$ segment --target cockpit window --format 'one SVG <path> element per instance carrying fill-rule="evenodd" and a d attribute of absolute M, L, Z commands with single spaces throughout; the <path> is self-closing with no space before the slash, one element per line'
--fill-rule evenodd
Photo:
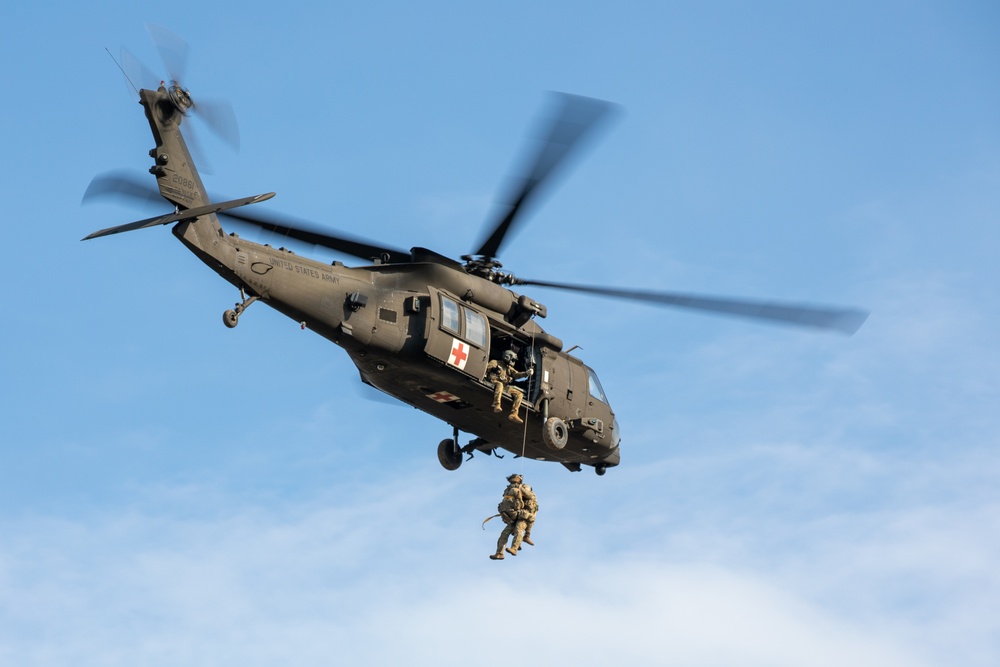
<path fill-rule="evenodd" d="M 589 384 L 589 389 L 591 396 L 607 404 L 608 402 L 600 383 L 594 371 L 588 368 Z"/>

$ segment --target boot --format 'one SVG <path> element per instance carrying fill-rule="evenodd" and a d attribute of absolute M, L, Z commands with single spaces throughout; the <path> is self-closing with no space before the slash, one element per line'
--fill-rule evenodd
<path fill-rule="evenodd" d="M 493 407 L 493 412 L 495 413 L 499 413 L 503 410 L 499 404 L 495 404 L 491 407 Z"/>
<path fill-rule="evenodd" d="M 506 547 L 506 549 L 505 550 L 513 556 L 517 556 L 517 550 L 514 549 L 510 547 Z M 501 558 L 503 557 L 501 553 Z"/>
<path fill-rule="evenodd" d="M 530 535 L 526 534 L 522 539 L 522 542 L 534 546 L 534 542 L 530 539 Z"/>
<path fill-rule="evenodd" d="M 502 560 L 504 559 L 504 555 L 502 552 L 498 552 L 500 553 L 492 554 L 488 557 L 493 560 Z"/>
<path fill-rule="evenodd" d="M 517 413 L 511 413 L 508 418 L 510 421 L 518 423 L 523 423 L 523 421 L 519 416 Z"/>

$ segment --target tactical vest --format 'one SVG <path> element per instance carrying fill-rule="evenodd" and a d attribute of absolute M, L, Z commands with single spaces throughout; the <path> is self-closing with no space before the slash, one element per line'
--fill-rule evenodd
<path fill-rule="evenodd" d="M 510 381 L 509 373 L 507 367 L 496 360 L 491 360 L 487 366 L 486 377 L 489 381 L 494 381 L 506 384 Z"/>
<path fill-rule="evenodd" d="M 523 510 L 524 506 L 521 496 L 520 490 L 512 486 L 508 486 L 501 501 L 498 505 L 498 512 L 505 523 L 512 523 L 518 519 L 519 512 Z"/>

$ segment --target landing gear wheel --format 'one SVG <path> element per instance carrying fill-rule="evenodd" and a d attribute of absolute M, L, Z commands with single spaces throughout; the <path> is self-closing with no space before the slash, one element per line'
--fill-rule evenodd
<path fill-rule="evenodd" d="M 254 295 L 247 297 L 244 288 L 240 287 L 240 292 L 242 302 L 235 304 L 235 309 L 226 310 L 223 314 L 223 322 L 227 328 L 233 328 L 237 326 L 241 314 L 254 302 L 260 297 Z"/>
<path fill-rule="evenodd" d="M 607 464 L 603 463 L 598 463 L 595 467 L 595 471 L 598 476 L 602 476 L 606 473 L 607 469 Z"/>
<path fill-rule="evenodd" d="M 455 441 L 451 439 L 445 439 L 440 442 L 438 446 L 437 453 L 439 461 L 446 470 L 453 471 L 459 468 L 463 460 L 462 452 L 456 445 Z"/>
<path fill-rule="evenodd" d="M 543 440 L 548 447 L 554 450 L 561 450 L 567 445 L 569 434 L 569 430 L 564 421 L 557 417 L 550 417 L 546 421 L 543 427 Z"/>

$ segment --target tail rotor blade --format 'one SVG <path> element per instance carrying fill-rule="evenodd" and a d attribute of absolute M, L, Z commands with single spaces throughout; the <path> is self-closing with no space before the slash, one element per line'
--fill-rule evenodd
<path fill-rule="evenodd" d="M 130 94 L 134 99 L 138 99 L 138 88 L 144 88 L 155 90 L 160 79 L 136 57 L 128 50 L 123 47 L 120 50 L 120 65 L 126 81 Z"/>
<path fill-rule="evenodd" d="M 234 150 L 239 152 L 240 144 L 240 133 L 235 113 L 231 104 L 227 100 L 211 99 L 197 101 L 194 106 L 195 113 L 211 131 Z"/>
<path fill-rule="evenodd" d="M 189 50 L 187 42 L 181 37 L 161 26 L 153 24 L 146 24 L 146 28 L 162 59 L 171 80 L 178 83 L 183 82 L 186 71 Z"/>
<path fill-rule="evenodd" d="M 227 100 L 199 98 L 191 97 L 190 101 L 195 117 L 200 118 L 212 133 L 237 152 L 240 146 L 240 135 L 237 120 L 231 104 Z M 147 30 L 163 61 L 172 85 L 178 86 L 187 97 L 188 91 L 185 78 L 189 53 L 188 43 L 181 37 L 161 26 L 147 23 Z"/>

